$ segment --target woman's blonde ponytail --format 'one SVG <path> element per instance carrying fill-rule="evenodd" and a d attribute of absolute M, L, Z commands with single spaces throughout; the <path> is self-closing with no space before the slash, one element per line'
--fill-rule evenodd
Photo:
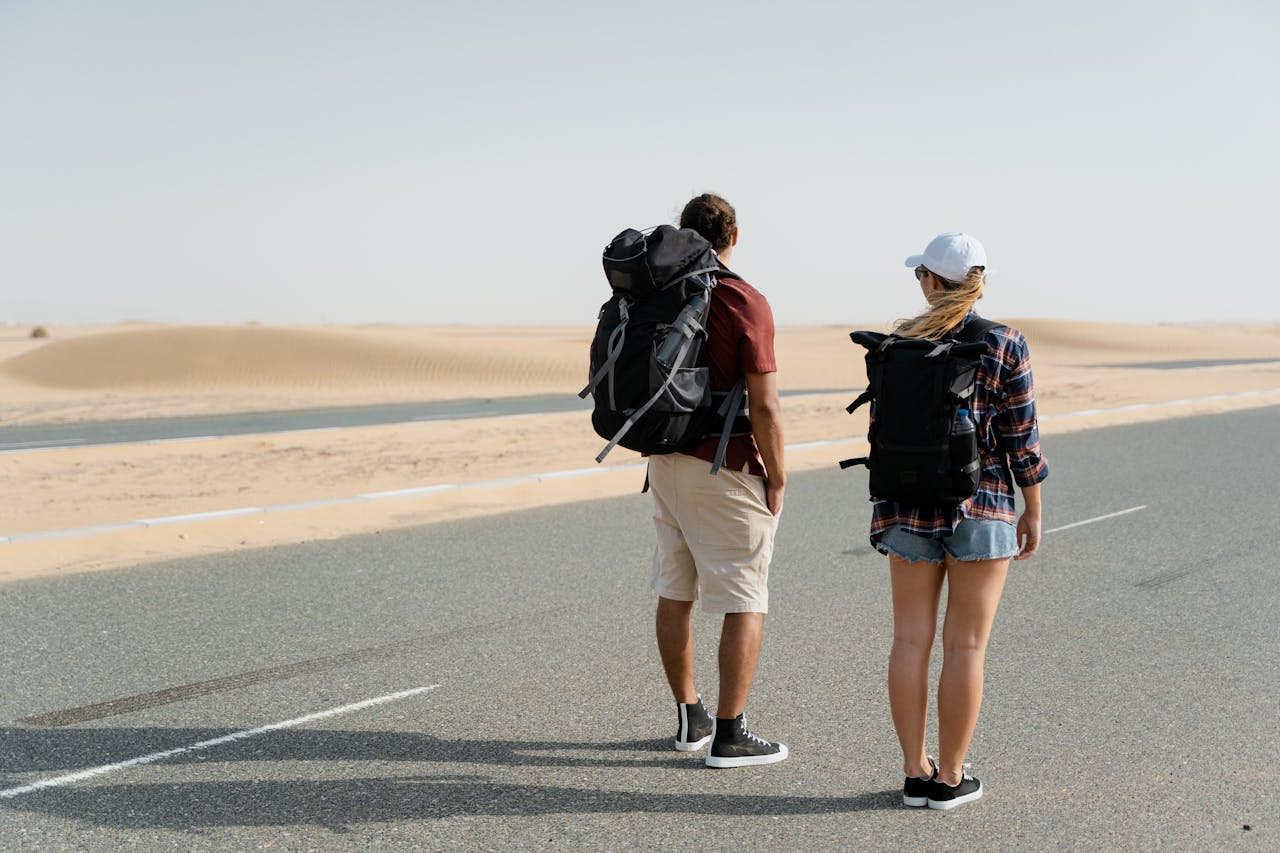
<path fill-rule="evenodd" d="M 962 321 L 982 294 L 985 279 L 983 267 L 972 267 L 962 282 L 952 282 L 939 278 L 945 287 L 933 297 L 928 309 L 923 313 L 911 319 L 901 321 L 894 327 L 894 333 L 901 336 L 937 340 L 943 337 Z"/>

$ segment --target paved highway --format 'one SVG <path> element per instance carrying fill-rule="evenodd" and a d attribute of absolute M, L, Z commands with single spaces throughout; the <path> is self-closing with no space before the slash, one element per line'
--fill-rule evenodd
<path fill-rule="evenodd" d="M 124 443 L 189 440 L 200 438 L 279 432 L 331 429 L 404 423 L 440 421 L 589 410 L 592 402 L 573 395 L 541 395 L 521 397 L 469 399 L 366 406 L 319 408 L 269 412 L 257 412 L 166 418 L 155 418 L 57 424 L 37 424 L 0 427 L 0 453 L 7 453 Z M 784 397 L 821 393 L 850 392 L 846 388 L 827 391 L 800 390 L 782 393 Z"/>
<path fill-rule="evenodd" d="M 647 497 L 636 496 L 358 537 L 0 586 L 0 849 L 456 849 L 460 848 L 925 849 L 1280 849 L 1280 679 L 1275 638 L 1280 406 L 1050 437 L 1045 544 L 1040 556 L 1015 566 L 994 632 L 984 710 L 970 758 L 989 789 L 984 800 L 945 815 L 900 807 L 900 770 L 883 688 L 890 629 L 885 561 L 866 544 L 865 474 L 832 470 L 794 476 L 778 541 L 765 648 L 748 713 L 758 732 L 787 741 L 793 757 L 771 767 L 716 772 L 667 747 L 675 721 L 651 634 L 652 599 L 642 580 L 651 542 Z M 713 698 L 714 620 L 698 614 L 700 689 Z"/>

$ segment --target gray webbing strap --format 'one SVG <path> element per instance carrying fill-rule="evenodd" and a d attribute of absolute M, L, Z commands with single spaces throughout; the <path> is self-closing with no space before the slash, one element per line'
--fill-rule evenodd
<path fill-rule="evenodd" d="M 611 334 L 608 343 L 606 360 L 578 396 L 584 399 L 587 395 L 592 393 L 603 378 L 608 375 L 610 379 L 609 385 L 610 409 L 616 409 L 614 398 L 614 384 L 612 378 L 612 369 L 622 351 L 625 340 L 625 332 L 627 323 L 629 319 L 629 312 L 625 296 L 619 296 L 619 307 L 620 321 Z"/>
<path fill-rule="evenodd" d="M 620 440 L 632 427 L 639 418 L 648 411 L 666 391 L 673 381 L 677 371 L 673 369 L 654 395 L 643 405 L 631 414 L 619 430 L 596 458 L 597 463 L 601 462 Z M 693 343 L 694 338 L 686 339 L 673 363 L 678 365 L 682 363 Z"/>
<path fill-rule="evenodd" d="M 716 475 L 722 466 L 727 452 L 727 447 L 731 434 L 733 421 L 739 413 L 745 393 L 745 377 L 741 377 L 730 392 L 728 397 L 718 412 L 725 415 L 724 427 L 721 434 L 710 472 L 711 475 Z"/>

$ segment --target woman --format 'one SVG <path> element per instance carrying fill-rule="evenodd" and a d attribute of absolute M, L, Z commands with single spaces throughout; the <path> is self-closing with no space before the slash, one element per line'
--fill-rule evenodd
<path fill-rule="evenodd" d="M 947 810 L 983 796 L 982 782 L 964 772 L 964 762 L 981 705 L 985 649 L 1011 560 L 1031 557 L 1039 545 L 1041 525 L 1040 483 L 1049 473 L 1039 448 L 1033 383 L 1025 337 L 1013 328 L 998 325 L 984 334 L 990 350 L 981 360 L 971 411 L 976 425 L 982 469 L 977 494 L 955 508 L 921 507 L 875 499 L 870 530 L 871 544 L 889 557 L 895 633 L 889 663 L 888 689 L 893 722 L 904 754 L 904 805 Z M 929 304 L 925 313 L 897 325 L 897 335 L 938 340 L 958 333 L 977 316 L 972 310 L 984 287 L 986 258 L 982 245 L 970 235 L 954 232 L 937 236 L 921 254 L 907 259 Z M 943 579 L 949 588 L 943 628 L 943 665 L 937 691 L 938 761 L 926 754 L 927 680 Z M 1025 499 L 1022 515 L 1015 515 L 1014 481 Z"/>

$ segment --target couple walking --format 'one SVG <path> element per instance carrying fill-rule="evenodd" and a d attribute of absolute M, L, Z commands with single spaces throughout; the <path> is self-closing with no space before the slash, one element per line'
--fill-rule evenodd
<path fill-rule="evenodd" d="M 655 622 L 659 654 L 679 712 L 675 749 L 690 752 L 707 748 L 706 765 L 721 768 L 768 764 L 787 759 L 787 746 L 757 736 L 746 726 L 745 709 L 762 642 L 768 599 L 767 576 L 786 487 L 781 411 L 777 392 L 773 316 L 766 298 L 739 277 L 718 275 L 706 324 L 712 389 L 726 391 L 745 378 L 751 434 L 731 436 L 720 472 L 709 477 L 706 463 L 714 460 L 721 437 L 713 435 L 686 452 L 650 456 L 649 467 L 657 541 L 648 580 L 658 597 Z M 888 677 L 889 706 L 903 754 L 904 805 L 948 809 L 983 796 L 982 782 L 964 772 L 964 761 L 981 704 L 984 660 L 989 635 L 1010 562 L 1034 555 L 1041 537 L 1039 484 L 1049 473 L 1040 451 L 1027 343 L 1018 331 L 998 324 L 984 333 L 989 353 L 982 357 L 970 410 L 977 430 L 981 470 L 977 494 L 954 508 L 907 505 L 873 498 L 870 541 L 889 560 L 894 630 Z M 894 330 L 898 335 L 938 340 L 957 334 L 977 317 L 972 308 L 983 292 L 986 258 L 982 246 L 970 236 L 952 232 L 935 238 L 921 255 L 907 258 L 929 307 Z M 735 210 L 723 198 L 705 193 L 687 202 L 678 225 L 699 232 L 710 244 L 726 273 L 739 236 Z M 700 597 L 704 611 L 724 615 L 718 655 L 719 688 L 714 719 L 695 688 L 691 610 Z M 949 588 L 943 631 L 943 665 L 937 691 L 937 759 L 927 753 L 928 672 L 943 581 Z M 1024 497 L 1024 512 L 1016 515 L 1013 488 L 1015 481 Z"/>

